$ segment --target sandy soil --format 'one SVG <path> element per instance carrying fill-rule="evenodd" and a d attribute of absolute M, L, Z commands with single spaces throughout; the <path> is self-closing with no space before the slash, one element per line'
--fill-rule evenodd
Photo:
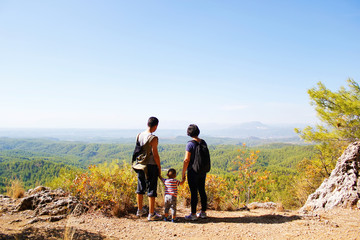
<path fill-rule="evenodd" d="M 176 223 L 162 221 L 149 222 L 145 218 L 138 218 L 133 214 L 123 218 L 107 217 L 98 212 L 88 213 L 78 217 L 69 216 L 65 219 L 55 222 L 40 222 L 30 223 L 32 210 L 16 213 L 4 212 L 0 214 L 0 239 L 325 239 L 360 239 L 360 210 L 337 209 L 327 212 L 314 213 L 306 215 L 293 211 L 277 212 L 273 210 L 261 209 L 256 209 L 248 211 L 208 211 L 209 219 L 202 219 L 195 222 L 186 222 L 183 217 L 190 209 L 182 208 L 177 210 L 180 221 Z"/>

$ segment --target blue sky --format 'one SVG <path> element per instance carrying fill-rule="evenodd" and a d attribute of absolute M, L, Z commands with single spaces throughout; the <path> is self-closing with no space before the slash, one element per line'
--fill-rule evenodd
<path fill-rule="evenodd" d="M 198 1 L 4 1 L 0 3 L 0 128 L 143 128 L 149 116 L 158 116 L 162 128 L 185 128 L 190 123 L 196 123 L 200 126 L 220 128 L 250 121 L 260 121 L 266 124 L 315 124 L 316 117 L 306 91 L 320 81 L 333 90 L 346 85 L 346 78 L 360 79 L 360 2 L 356 1 Z"/>

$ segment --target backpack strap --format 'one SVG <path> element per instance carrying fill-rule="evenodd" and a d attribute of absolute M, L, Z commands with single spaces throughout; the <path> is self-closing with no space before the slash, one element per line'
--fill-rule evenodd
<path fill-rule="evenodd" d="M 151 134 L 143 146 L 148 145 L 149 145 L 151 141 L 155 138 L 157 138 L 157 136 Z M 136 140 L 136 144 L 140 146 L 139 137 L 141 133 L 140 132 L 137 136 Z"/>
<path fill-rule="evenodd" d="M 157 138 L 157 136 L 151 134 L 148 139 L 147 142 L 149 143 L 155 138 Z"/>
<path fill-rule="evenodd" d="M 145 149 L 146 153 L 151 155 L 153 154 L 152 151 L 150 144 L 152 140 L 153 141 L 154 138 L 157 138 L 157 136 L 151 134 L 144 145 L 142 147 Z"/>
<path fill-rule="evenodd" d="M 140 133 L 139 133 L 136 138 L 136 145 L 140 145 L 139 141 L 139 137 Z"/>
<path fill-rule="evenodd" d="M 200 143 L 204 140 L 200 139 L 200 142 L 197 142 L 196 140 L 192 140 L 188 142 L 193 142 L 196 146 L 200 144 Z"/>

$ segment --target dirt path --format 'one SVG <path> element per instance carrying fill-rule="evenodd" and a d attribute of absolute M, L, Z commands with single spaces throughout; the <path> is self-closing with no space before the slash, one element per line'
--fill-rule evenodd
<path fill-rule="evenodd" d="M 327 213 L 313 214 L 312 216 L 300 215 L 295 211 L 291 212 L 276 212 L 272 210 L 257 209 L 249 211 L 208 211 L 209 218 L 187 223 L 183 218 L 177 223 L 160 221 L 156 222 L 149 222 L 144 218 L 136 218 L 134 214 L 123 218 L 105 217 L 99 213 L 90 213 L 77 217 L 72 217 L 56 222 L 37 222 L 29 225 L 31 211 L 27 211 L 13 214 L 7 213 L 0 214 L 0 239 L 225 239 L 331 239 L 360 239 L 360 211 L 339 209 Z M 181 217 L 188 213 L 190 209 L 179 209 L 178 214 Z"/>

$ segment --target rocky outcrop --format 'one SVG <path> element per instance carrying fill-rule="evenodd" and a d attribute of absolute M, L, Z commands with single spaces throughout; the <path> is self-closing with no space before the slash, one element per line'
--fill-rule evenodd
<path fill-rule="evenodd" d="M 279 206 L 275 203 L 273 202 L 263 202 L 265 203 L 257 202 L 254 202 L 250 203 L 247 207 L 250 209 L 255 209 L 259 208 L 268 209 L 275 209 Z"/>
<path fill-rule="evenodd" d="M 79 215 L 85 212 L 86 208 L 74 197 L 68 194 L 61 189 L 51 190 L 50 188 L 39 186 L 38 188 L 32 189 L 27 192 L 26 197 L 22 198 L 18 204 L 14 207 L 13 211 L 17 212 L 22 211 L 28 210 L 32 210 L 31 213 L 33 219 L 29 222 L 30 224 L 42 220 L 53 221 L 57 221 L 62 219 L 71 214 L 75 215 Z M 40 217 L 41 216 L 48 216 L 48 218 Z"/>
<path fill-rule="evenodd" d="M 349 145 L 340 158 L 339 158 L 335 168 L 332 172 L 329 178 L 325 179 L 324 181 L 316 191 L 308 197 L 307 201 L 301 209 L 302 212 L 317 210 L 328 210 L 335 207 L 350 208 L 355 208 L 360 209 L 360 179 L 359 175 L 360 167 L 360 142 L 356 142 Z"/>

